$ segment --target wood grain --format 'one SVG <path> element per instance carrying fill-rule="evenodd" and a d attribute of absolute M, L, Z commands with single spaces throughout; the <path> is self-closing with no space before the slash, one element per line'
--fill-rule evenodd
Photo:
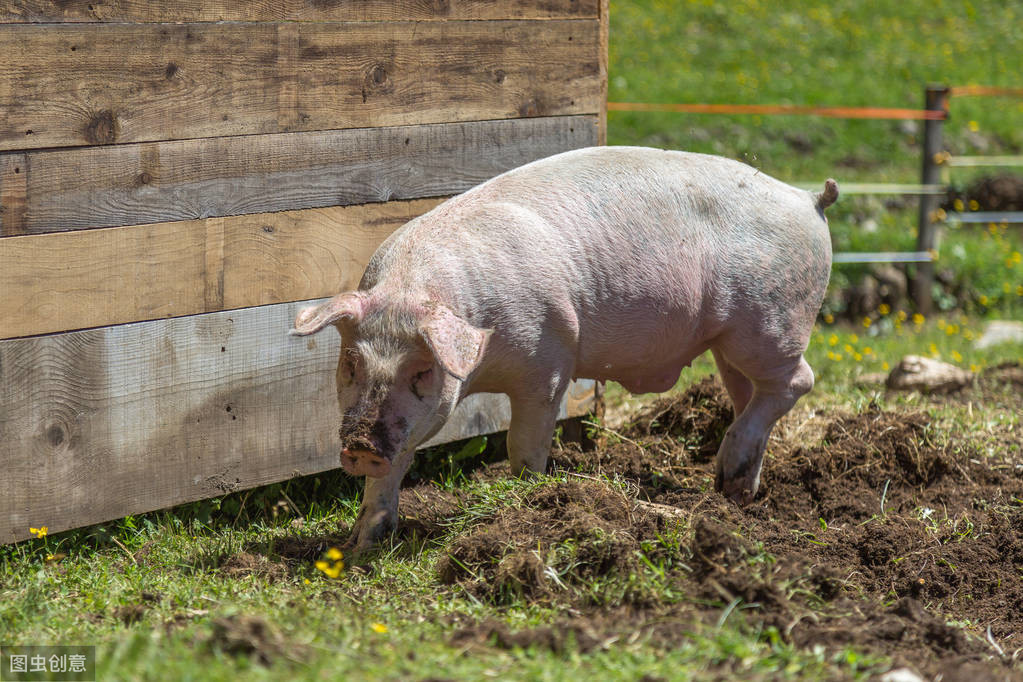
<path fill-rule="evenodd" d="M 357 286 L 365 266 L 376 247 L 395 229 L 441 202 L 440 198 L 307 210 L 5 238 L 0 245 L 0 329 L 0 339 L 23 336 L 320 297 Z"/>
<path fill-rule="evenodd" d="M 27 158 L 25 154 L 0 154 L 0 237 L 26 234 L 27 188 L 27 181 L 28 173 Z"/>
<path fill-rule="evenodd" d="M 48 526 L 50 533 L 215 496 L 338 467 L 338 419 L 333 376 L 339 337 L 331 331 L 310 338 L 289 337 L 286 333 L 302 303 L 285 304 L 0 342 L 0 467 L 0 544 L 28 538 L 30 527 Z M 445 432 L 447 438 L 463 438 L 508 427 L 506 418 L 487 419 L 498 396 L 478 396 L 459 408 Z M 585 404 L 576 402 L 565 408 L 565 415 L 581 414 Z"/>
<path fill-rule="evenodd" d="M 592 18 L 597 16 L 597 0 L 337 0 L 330 2 L 311 0 L 260 0 L 249 2 L 238 0 L 201 1 L 137 0 L 3 0 L 0 4 L 0 23 L 51 22 L 201 22 L 234 21 L 254 22 L 269 21 L 354 21 L 542 19 L 547 18 Z"/>
<path fill-rule="evenodd" d="M 142 24 L 0 24 L 0 151 L 272 133 L 598 113 L 600 107 L 599 28 L 597 20 L 300 23 L 283 27 L 268 23 Z"/>
<path fill-rule="evenodd" d="M 147 223 L 457 194 L 500 173 L 551 154 L 597 144 L 597 128 L 595 115 L 244 136 L 78 148 L 0 157 L 0 233 L 25 234 Z M 19 175 L 11 175 L 3 159 L 23 158 Z M 7 194 L 8 179 L 21 182 L 21 191 Z"/>

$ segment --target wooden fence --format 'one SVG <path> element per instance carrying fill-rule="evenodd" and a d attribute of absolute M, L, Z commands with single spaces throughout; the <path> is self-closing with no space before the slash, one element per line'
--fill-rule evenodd
<path fill-rule="evenodd" d="M 301 340 L 286 334 L 299 307 L 357 284 L 371 252 L 391 231 L 449 197 L 510 168 L 560 151 L 603 143 L 605 123 L 607 0 L 370 0 L 366 2 L 284 1 L 277 3 L 108 0 L 26 1 L 0 4 L 0 543 L 27 538 L 31 527 L 48 526 L 50 533 L 338 467 L 337 414 L 333 383 L 338 339 L 332 333 Z M 494 396 L 473 396 L 432 444 L 507 427 L 507 404 Z M 583 414 L 593 400 L 592 384 L 579 384 L 563 408 L 563 416 Z"/>

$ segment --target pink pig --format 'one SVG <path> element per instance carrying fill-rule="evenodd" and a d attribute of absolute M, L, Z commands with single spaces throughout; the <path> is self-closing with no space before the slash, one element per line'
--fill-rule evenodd
<path fill-rule="evenodd" d="M 618 381 L 633 393 L 660 392 L 672 388 L 684 367 L 709 348 L 733 403 L 736 419 L 724 436 L 716 460 L 716 488 L 742 505 L 749 502 L 758 489 L 765 445 L 773 424 L 813 387 L 813 374 L 803 355 L 830 276 L 831 244 L 824 209 L 838 198 L 837 184 L 829 179 L 817 195 L 788 186 L 740 162 L 706 155 L 632 147 L 594 147 L 564 153 L 506 172 L 412 220 L 388 238 L 373 255 L 358 289 L 299 312 L 292 334 L 307 335 L 333 324 L 343 337 L 337 373 L 338 398 L 343 415 L 341 463 L 350 474 L 368 476 L 359 517 L 349 542 L 356 550 L 369 547 L 396 523 L 399 485 L 417 446 L 439 430 L 462 398 L 476 392 L 506 393 L 513 413 L 507 441 L 512 474 L 545 470 L 559 405 L 570 380 L 577 377 Z"/>

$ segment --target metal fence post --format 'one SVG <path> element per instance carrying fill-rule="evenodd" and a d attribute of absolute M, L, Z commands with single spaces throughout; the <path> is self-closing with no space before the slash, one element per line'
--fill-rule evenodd
<path fill-rule="evenodd" d="M 943 160 L 941 155 L 943 151 L 943 119 L 927 119 L 924 125 L 923 155 L 921 183 L 926 186 L 938 184 L 940 180 L 940 165 Z M 933 251 L 936 240 L 936 211 L 939 204 L 940 196 L 931 194 L 920 195 L 917 243 L 917 251 Z M 932 288 L 934 276 L 934 266 L 932 261 L 918 264 L 913 282 L 913 297 L 918 310 L 923 314 L 929 314 L 933 309 Z M 925 110 L 948 112 L 949 86 L 938 85 L 931 85 L 926 88 Z"/>

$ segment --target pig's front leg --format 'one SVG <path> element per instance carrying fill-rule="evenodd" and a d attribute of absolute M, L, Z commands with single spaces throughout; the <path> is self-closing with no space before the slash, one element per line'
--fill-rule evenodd
<path fill-rule="evenodd" d="M 350 536 L 343 549 L 357 553 L 369 549 L 397 526 L 399 490 L 401 482 L 410 464 L 415 451 L 413 447 L 395 459 L 388 474 L 380 478 L 367 477 L 362 501 L 358 515 Z"/>
<path fill-rule="evenodd" d="M 507 442 L 510 468 L 512 476 L 520 476 L 527 473 L 541 473 L 545 471 L 561 401 L 565 389 L 561 388 L 552 398 L 512 399 L 512 415 Z"/>

